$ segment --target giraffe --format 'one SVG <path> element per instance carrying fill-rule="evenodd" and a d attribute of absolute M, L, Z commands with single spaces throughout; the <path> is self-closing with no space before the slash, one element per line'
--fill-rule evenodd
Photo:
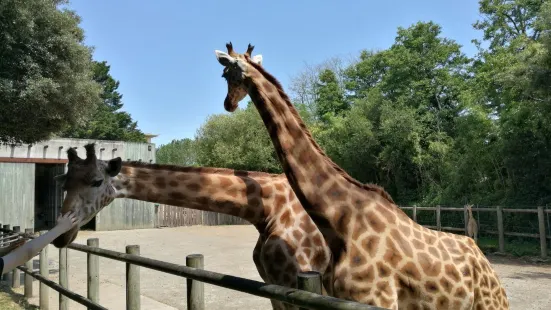
<path fill-rule="evenodd" d="M 224 67 L 222 77 L 227 81 L 227 94 L 223 105 L 228 112 L 233 112 L 244 97 L 249 95 L 264 122 L 288 180 L 303 207 L 319 227 L 330 225 L 324 231 L 330 230 L 341 243 L 340 249 L 332 248 L 334 258 L 333 291 L 335 297 L 391 309 L 508 309 L 509 305 L 505 291 L 490 263 L 471 238 L 449 233 L 431 230 L 416 223 L 397 207 L 389 194 L 380 187 L 373 184 L 362 184 L 349 175 L 328 157 L 314 140 L 279 82 L 265 70 L 262 64 L 262 55 L 251 56 L 254 47 L 250 43 L 245 54 L 236 54 L 231 43 L 226 44 L 227 52 L 215 50 L 217 60 Z"/>
<path fill-rule="evenodd" d="M 94 144 L 86 144 L 86 159 L 81 159 L 74 148 L 67 150 L 68 162 L 68 172 L 55 177 L 67 194 L 62 206 L 61 214 L 73 210 L 79 219 L 79 225 L 52 241 L 57 248 L 65 247 L 75 240 L 80 228 L 93 218 L 99 211 L 117 198 L 126 198 L 222 213 L 240 217 L 254 225 L 260 234 L 253 252 L 253 260 L 261 278 L 267 283 L 296 288 L 297 272 L 314 270 L 320 272 L 325 282 L 330 283 L 331 275 L 331 252 L 323 236 L 301 205 L 283 174 L 275 174 L 206 167 L 183 167 L 171 165 L 148 164 L 141 162 L 122 162 L 120 158 L 103 161 L 96 158 Z M 298 309 L 291 305 L 272 300 L 273 309 Z M 332 292 L 324 287 L 323 294 L 330 296 Z"/>
<path fill-rule="evenodd" d="M 466 206 L 468 213 L 468 219 L 467 230 L 468 236 L 474 239 L 475 243 L 477 243 L 478 233 L 478 228 L 476 220 L 473 215 L 472 210 L 472 205 L 468 205 Z"/>

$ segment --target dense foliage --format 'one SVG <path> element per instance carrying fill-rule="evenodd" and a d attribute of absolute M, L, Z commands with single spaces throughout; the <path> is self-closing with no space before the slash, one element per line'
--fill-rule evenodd
<path fill-rule="evenodd" d="M 83 44 L 84 38 L 83 30 L 79 26 L 79 17 L 72 11 L 58 8 L 65 1 L 1 0 L 0 6 L 0 142 L 12 143 L 17 142 L 32 143 L 46 138 L 70 125 L 80 124 L 100 102 L 100 87 L 92 78 L 92 62 L 90 48 Z"/>
<path fill-rule="evenodd" d="M 551 0 L 480 0 L 480 21 L 472 25 L 483 32 L 484 42 L 475 42 L 479 51 L 472 59 L 461 53 L 461 46 L 452 39 L 443 37 L 440 26 L 432 22 L 419 22 L 407 28 L 399 28 L 394 42 L 388 49 L 380 51 L 363 51 L 358 58 L 348 63 L 333 59 L 316 67 L 309 67 L 297 75 L 288 89 L 314 136 L 330 157 L 356 178 L 364 182 L 375 182 L 385 187 L 399 203 L 454 204 L 474 203 L 489 204 L 542 205 L 551 201 Z M 236 113 L 211 116 L 199 131 L 194 141 L 180 146 L 181 153 L 189 148 L 195 150 L 193 164 L 254 170 L 281 171 L 266 131 L 256 111 L 250 105 Z M 160 148 L 160 154 L 166 149 L 175 146 L 175 142 Z M 183 163 L 190 163 L 185 155 Z"/>
<path fill-rule="evenodd" d="M 91 48 L 84 44 L 84 31 L 79 27 L 80 17 L 74 12 L 63 6 L 69 2 L 62 0 L 1 0 L 0 5 L 0 143 L 34 143 L 54 136 L 132 141 L 145 141 L 145 137 L 128 113 L 120 111 L 122 107 L 122 96 L 117 90 L 119 83 L 110 76 L 107 63 L 92 61 Z"/>
<path fill-rule="evenodd" d="M 137 127 L 137 122 L 133 120 L 129 113 L 121 110 L 123 106 L 122 99 L 123 95 L 118 92 L 119 82 L 110 75 L 110 66 L 104 61 L 100 62 L 94 62 L 93 67 L 93 79 L 102 86 L 101 98 L 103 103 L 97 105 L 89 119 L 77 126 L 72 126 L 64 130 L 60 135 L 64 137 L 87 139 L 116 140 L 121 141 L 146 142 L 145 134 Z"/>

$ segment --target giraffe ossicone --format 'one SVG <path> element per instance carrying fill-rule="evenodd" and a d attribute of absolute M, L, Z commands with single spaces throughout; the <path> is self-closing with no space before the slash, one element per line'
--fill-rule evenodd
<path fill-rule="evenodd" d="M 116 198 L 128 198 L 232 215 L 245 219 L 255 226 L 260 235 L 252 255 L 256 267 L 261 277 L 267 283 L 296 288 L 296 278 L 299 271 L 317 271 L 321 273 L 325 284 L 331 283 L 332 269 L 332 257 L 328 242 L 302 207 L 284 175 L 216 168 L 200 167 L 183 167 L 171 165 L 150 164 L 141 162 L 122 162 L 120 158 L 108 160 L 100 160 L 96 158 L 93 143 L 85 146 L 87 158 L 81 159 L 73 148 L 67 151 L 69 161 L 67 173 L 55 177 L 66 193 L 61 212 L 75 211 L 79 220 L 78 226 L 54 240 L 53 245 L 59 248 L 64 247 L 74 241 L 80 228 Z M 296 307 L 276 301 L 272 301 L 273 309 L 297 309 Z M 332 291 L 324 286 L 324 293 L 331 295 Z"/>
<path fill-rule="evenodd" d="M 335 261 L 332 287 L 335 297 L 352 300 L 389 309 L 508 309 L 509 305 L 505 291 L 490 263 L 472 239 L 464 236 L 428 229 L 416 223 L 397 207 L 389 194 L 379 186 L 361 183 L 349 175 L 326 155 L 315 141 L 279 82 L 260 65 L 252 61 L 250 53 L 237 54 L 230 43 L 227 47 L 231 59 L 217 52 L 217 60 L 224 67 L 223 76 L 227 81 L 228 91 L 223 105 L 227 111 L 234 111 L 240 100 L 249 95 L 264 122 L 290 185 L 306 211 L 323 232 L 331 234 L 339 247 L 331 246 Z"/>

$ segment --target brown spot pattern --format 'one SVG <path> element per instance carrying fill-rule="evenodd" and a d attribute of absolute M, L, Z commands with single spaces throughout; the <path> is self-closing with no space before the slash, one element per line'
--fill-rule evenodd
<path fill-rule="evenodd" d="M 381 233 L 385 230 L 385 226 L 384 224 L 376 213 L 372 211 L 367 211 L 366 216 L 367 222 L 370 228 L 372 229 L 377 233 Z"/>
<path fill-rule="evenodd" d="M 441 278 L 440 281 L 441 286 L 442 286 L 447 293 L 450 294 L 452 289 L 453 289 L 453 284 L 445 278 Z"/>
<path fill-rule="evenodd" d="M 391 210 L 389 210 L 387 206 L 384 206 L 380 204 L 377 204 L 375 209 L 376 209 L 387 222 L 389 224 L 395 224 L 396 222 L 396 217 Z"/>
<path fill-rule="evenodd" d="M 349 253 L 350 261 L 350 266 L 353 267 L 357 267 L 362 265 L 366 263 L 366 260 L 362 253 L 356 246 L 357 245 L 352 244 L 350 248 L 350 255 Z"/>
<path fill-rule="evenodd" d="M 385 261 L 391 265 L 391 267 L 396 268 L 399 263 L 402 259 L 402 257 L 399 252 L 398 252 L 394 243 L 390 238 L 391 237 L 387 237 L 386 243 L 387 245 L 387 249 L 383 257 Z"/>
<path fill-rule="evenodd" d="M 380 261 L 376 263 L 379 277 L 384 278 L 389 276 L 391 271 L 389 267 L 383 262 Z"/>
<path fill-rule="evenodd" d="M 408 262 L 400 270 L 403 275 L 408 277 L 414 280 L 419 281 L 421 280 L 421 274 L 416 265 L 412 262 Z"/>
<path fill-rule="evenodd" d="M 424 253 L 419 253 L 418 256 L 418 260 L 422 269 L 424 274 L 428 276 L 436 276 L 440 274 L 442 266 L 441 262 L 430 257 L 428 254 Z"/>
<path fill-rule="evenodd" d="M 460 275 L 455 266 L 450 264 L 447 264 L 445 267 L 445 272 L 446 274 L 451 280 L 452 281 L 458 282 L 460 279 Z"/>
<path fill-rule="evenodd" d="M 372 258 L 377 254 L 378 247 L 379 245 L 380 237 L 379 237 L 375 235 L 372 235 L 367 237 L 362 241 L 362 245 L 363 247 Z"/>
<path fill-rule="evenodd" d="M 288 228 L 292 226 L 294 222 L 294 219 L 291 215 L 289 210 L 285 210 L 281 216 L 280 219 L 280 223 L 286 228 Z"/>
<path fill-rule="evenodd" d="M 352 277 L 354 281 L 362 283 L 369 283 L 373 281 L 374 277 L 374 273 L 375 273 L 373 265 L 369 265 L 369 266 L 361 271 L 352 273 Z"/>

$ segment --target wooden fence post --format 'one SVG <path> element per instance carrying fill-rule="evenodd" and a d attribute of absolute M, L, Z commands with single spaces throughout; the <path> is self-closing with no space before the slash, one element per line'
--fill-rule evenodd
<path fill-rule="evenodd" d="M 541 255 L 542 259 L 547 257 L 547 242 L 546 238 L 545 221 L 545 215 L 544 210 L 542 206 L 538 206 L 537 209 L 539 228 L 539 235 L 540 241 Z"/>
<path fill-rule="evenodd" d="M 499 250 L 500 254 L 505 252 L 504 245 L 504 236 L 503 211 L 501 206 L 497 206 L 497 221 Z"/>
<path fill-rule="evenodd" d="M 204 295 L 204 283 L 188 278 L 186 281 L 187 287 L 187 310 L 205 310 Z M 204 256 L 201 254 L 191 254 L 186 257 L 186 266 L 198 269 L 204 269 Z"/>
<path fill-rule="evenodd" d="M 11 273 L 9 272 L 6 273 L 2 275 L 2 280 L 10 282 Z M 10 230 L 10 228 L 11 228 L 9 224 L 5 225 L 3 225 L 3 229 L 6 230 Z M 3 237 L 8 237 L 9 235 L 9 233 L 5 232 L 3 235 Z M 7 244 L 3 244 L 4 246 Z"/>
<path fill-rule="evenodd" d="M 415 205 L 413 205 L 412 210 L 412 218 L 414 222 L 417 222 L 417 206 Z"/>
<path fill-rule="evenodd" d="M 20 286 L 20 270 L 16 268 L 12 271 L 11 279 L 12 277 L 11 282 L 12 288 L 19 288 Z M 15 226 L 14 225 L 13 230 L 15 233 L 20 233 L 20 226 Z M 15 243 L 15 240 L 14 241 Z"/>
<path fill-rule="evenodd" d="M 24 297 L 29 298 L 33 297 L 33 277 L 25 273 L 24 278 Z M 33 271 L 34 268 L 33 263 L 33 258 L 30 259 L 30 260 L 25 263 L 25 267 L 30 271 Z M 25 228 L 25 233 L 31 235 L 33 234 L 34 230 L 35 229 L 30 228 L 26 229 Z"/>
<path fill-rule="evenodd" d="M 316 271 L 308 271 L 306 272 L 299 272 L 297 275 L 297 287 L 298 289 L 322 295 L 321 274 Z M 298 308 L 301 310 L 306 310 L 306 308 Z"/>
<path fill-rule="evenodd" d="M 467 237 L 468 235 L 468 222 L 469 218 L 468 214 L 467 205 L 464 205 L 464 233 Z"/>
<path fill-rule="evenodd" d="M 64 288 L 69 288 L 68 281 L 68 248 L 59 248 L 59 284 Z M 59 292 L 59 310 L 68 310 L 69 299 L 65 296 Z"/>
<path fill-rule="evenodd" d="M 48 257 L 48 245 L 41 250 L 39 258 L 39 266 L 40 264 L 39 271 L 40 275 L 46 278 L 49 278 Z M 39 308 L 42 310 L 49 310 L 49 288 L 45 284 L 41 283 L 39 285 Z M 41 231 L 39 235 L 43 235 L 48 231 Z"/>
<path fill-rule="evenodd" d="M 140 267 L 126 262 L 126 310 L 141 310 L 140 295 Z M 140 245 L 126 245 L 126 254 L 140 255 Z"/>
<path fill-rule="evenodd" d="M 99 303 L 99 256 L 87 253 L 87 298 L 96 303 Z M 87 245 L 91 247 L 99 247 L 99 238 L 88 238 L 87 241 Z"/>
<path fill-rule="evenodd" d="M 437 230 L 440 231 L 441 231 L 441 207 L 442 206 L 438 205 L 436 207 L 436 222 Z"/>

